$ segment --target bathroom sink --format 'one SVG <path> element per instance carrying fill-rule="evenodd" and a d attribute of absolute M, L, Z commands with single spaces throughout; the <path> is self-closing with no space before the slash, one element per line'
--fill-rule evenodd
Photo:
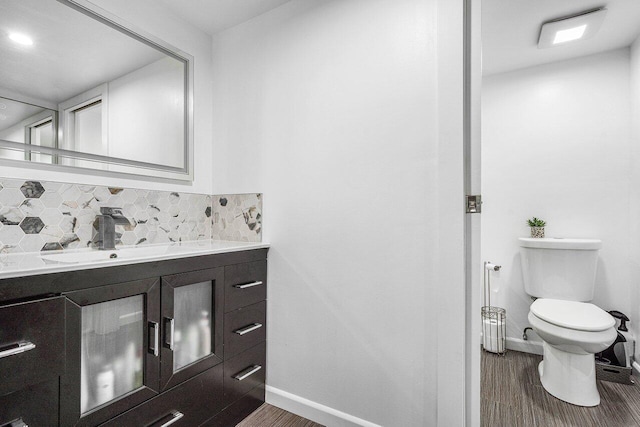
<path fill-rule="evenodd" d="M 173 247 L 169 246 L 149 246 L 145 247 L 130 248 L 111 250 L 91 250 L 75 252 L 60 252 L 48 254 L 41 254 L 40 257 L 44 260 L 66 263 L 73 263 L 94 262 L 107 261 L 115 259 L 123 259 L 146 258 L 167 254 L 170 250 L 173 252 Z"/>

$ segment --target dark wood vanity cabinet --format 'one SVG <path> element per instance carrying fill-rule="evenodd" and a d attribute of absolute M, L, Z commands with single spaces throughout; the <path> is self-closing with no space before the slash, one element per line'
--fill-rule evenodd
<path fill-rule="evenodd" d="M 197 426 L 202 425 L 233 426 L 264 402 L 266 334 L 266 249 L 246 251 L 21 278 L 0 280 L 0 423 L 0 427 L 22 420 L 28 426 Z M 30 349 L 2 358 L 3 350 L 18 352 L 19 345 L 34 345 Z M 35 293 L 47 290 L 45 294 L 30 296 L 28 289 Z"/>

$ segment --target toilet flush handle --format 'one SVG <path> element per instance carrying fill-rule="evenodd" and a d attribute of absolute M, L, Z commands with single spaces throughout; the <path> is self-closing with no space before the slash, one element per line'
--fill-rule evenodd
<path fill-rule="evenodd" d="M 618 330 L 626 332 L 629 330 L 626 326 L 626 322 L 631 320 L 627 317 L 627 316 L 619 311 L 615 310 L 612 310 L 608 313 L 615 318 L 620 320 L 620 325 L 618 328 Z"/>

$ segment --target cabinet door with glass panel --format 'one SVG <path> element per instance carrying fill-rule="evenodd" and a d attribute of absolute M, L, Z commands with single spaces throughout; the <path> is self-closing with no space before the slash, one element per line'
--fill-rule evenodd
<path fill-rule="evenodd" d="M 160 383 L 160 278 L 152 278 L 66 293 L 67 369 L 61 383 L 61 426 L 87 426 L 99 424 L 141 403 L 158 394 Z"/>
<path fill-rule="evenodd" d="M 161 390 L 167 389 L 222 362 L 223 341 L 222 328 L 224 293 L 224 268 L 214 268 L 162 277 L 162 301 L 161 312 L 163 328 L 161 351 Z"/>

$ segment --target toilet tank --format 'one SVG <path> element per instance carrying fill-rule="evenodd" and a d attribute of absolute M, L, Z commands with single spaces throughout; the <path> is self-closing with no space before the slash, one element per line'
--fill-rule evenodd
<path fill-rule="evenodd" d="M 526 293 L 534 297 L 586 302 L 592 300 L 594 295 L 595 279 L 599 249 L 602 244 L 600 240 L 594 239 L 525 238 L 519 238 L 522 269 L 525 289 Z"/>

